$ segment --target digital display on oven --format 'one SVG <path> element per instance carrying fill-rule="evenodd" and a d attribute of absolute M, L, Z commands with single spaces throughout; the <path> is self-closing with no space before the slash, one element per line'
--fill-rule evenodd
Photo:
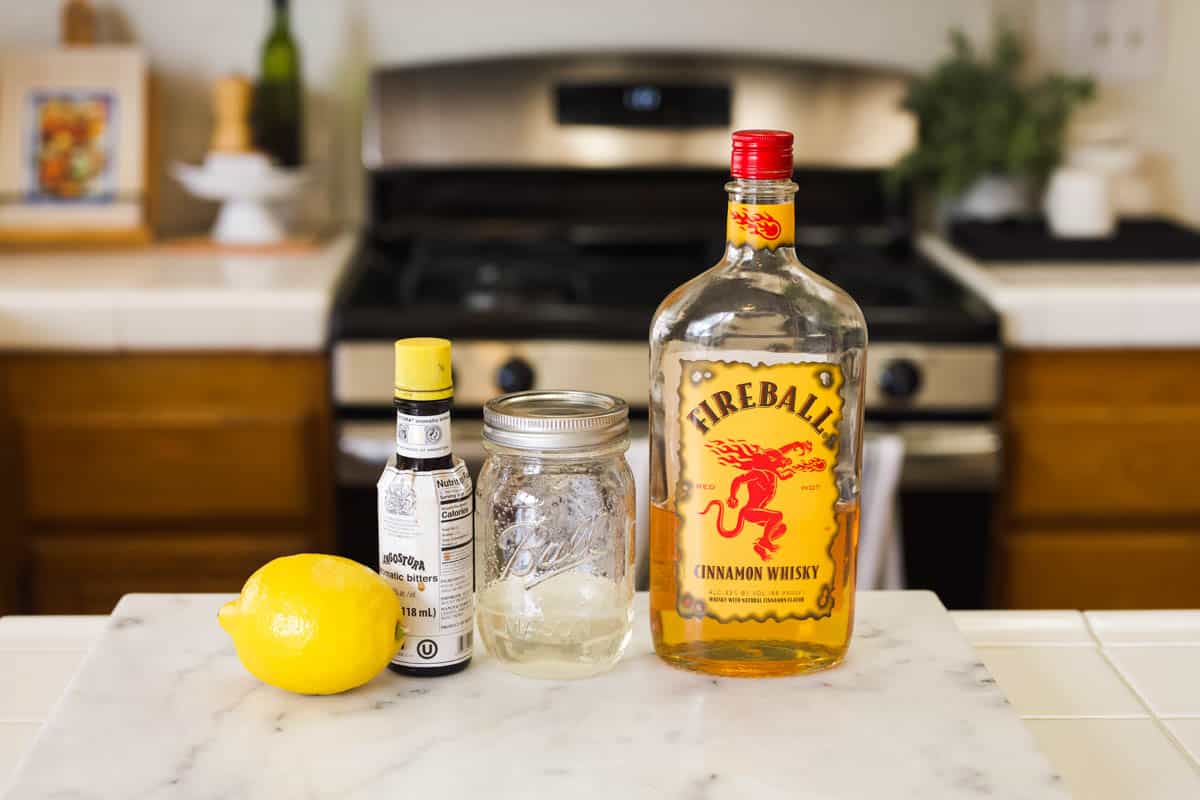
<path fill-rule="evenodd" d="M 556 89 L 557 122 L 566 125 L 577 124 L 634 127 L 663 127 L 680 128 L 729 127 L 732 89 L 726 84 L 666 84 L 654 82 L 631 82 L 627 83 L 572 83 L 559 85 Z"/>

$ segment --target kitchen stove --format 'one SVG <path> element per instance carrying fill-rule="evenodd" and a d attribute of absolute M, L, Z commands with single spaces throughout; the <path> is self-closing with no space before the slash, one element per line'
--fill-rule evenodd
<path fill-rule="evenodd" d="M 339 340 L 372 340 L 383 329 L 401 336 L 437 329 L 454 338 L 497 337 L 645 339 L 654 308 L 669 292 L 716 261 L 723 246 L 719 231 L 684 240 L 597 243 L 573 242 L 567 237 L 530 240 L 475 235 L 467 223 L 453 240 L 427 235 L 401 239 L 368 238 L 359 252 L 349 285 L 339 304 L 334 333 Z M 917 341 L 938 343 L 995 342 L 997 332 L 995 316 L 981 301 L 914 250 L 911 241 L 902 235 L 884 242 L 861 241 L 848 232 L 846 238 L 820 244 L 797 243 L 797 253 L 807 266 L 850 292 L 867 314 L 873 341 Z M 719 187 L 722 177 L 715 173 L 713 184 Z"/>
<path fill-rule="evenodd" d="M 583 388 L 610 392 L 621 389 L 633 409 L 645 409 L 648 393 L 645 343 L 651 317 L 662 297 L 715 261 L 723 245 L 719 234 L 661 241 L 652 239 L 653 221 L 629 242 L 585 240 L 564 228 L 538 239 L 498 235 L 489 221 L 460 222 L 463 230 L 456 238 L 420 234 L 401 238 L 367 236 L 334 313 L 335 400 L 344 415 L 363 418 L 391 415 L 386 403 L 391 340 L 407 336 L 438 335 L 456 341 L 457 405 L 470 414 L 495 394 L 532 388 Z M 998 327 L 995 315 L 976 297 L 917 252 L 904 235 L 876 241 L 856 237 L 853 231 L 821 231 L 824 243 L 798 243 L 798 255 L 811 268 L 851 292 L 863 309 L 869 325 L 874 382 L 867 388 L 869 417 L 990 416 L 996 400 Z M 571 355 L 591 343 L 583 385 Z"/>
<path fill-rule="evenodd" d="M 905 439 L 907 452 L 901 500 L 910 586 L 935 588 L 950 607 L 984 606 L 986 537 L 998 460 L 993 419 L 999 394 L 998 318 L 983 302 L 914 249 L 908 208 L 882 191 L 882 171 L 911 142 L 911 123 L 895 110 L 904 82 L 891 74 L 819 66 L 712 59 L 589 59 L 504 61 L 377 73 L 363 150 L 369 171 L 371 219 L 332 315 L 333 393 L 339 421 L 339 526 L 344 552 L 370 563 L 374 555 L 373 482 L 392 447 L 390 392 L 392 341 L 405 336 L 443 336 L 455 341 L 455 450 L 470 462 L 482 460 L 478 418 L 483 402 L 500 393 L 531 388 L 576 388 L 624 396 L 643 426 L 648 395 L 648 327 L 656 306 L 670 291 L 716 262 L 722 250 L 728 128 L 776 126 L 797 131 L 797 250 L 802 262 L 850 292 L 866 313 L 870 338 L 867 399 L 868 431 L 895 431 Z M 631 109 L 612 105 L 613 87 L 629 86 L 641 100 L 660 83 L 678 90 L 690 80 L 729 87 L 728 93 L 662 91 L 680 102 L 728 103 L 704 113 L 672 113 L 670 126 L 630 122 Z M 579 104 L 593 85 L 602 87 L 588 113 L 563 113 L 564 98 Z M 771 98 L 761 114 L 745 111 L 739 97 Z M 481 141 L 466 136 L 467 116 L 479 125 Z M 499 166 L 496 140 L 508 142 Z"/>

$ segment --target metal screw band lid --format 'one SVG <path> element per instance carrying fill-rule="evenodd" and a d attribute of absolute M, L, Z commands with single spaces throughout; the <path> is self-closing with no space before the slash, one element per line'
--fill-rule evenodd
<path fill-rule="evenodd" d="M 490 442 L 517 449 L 542 450 L 562 450 L 607 444 L 627 436 L 629 407 L 623 399 L 602 393 L 570 390 L 536 390 L 503 395 L 487 402 L 484 407 L 484 438 Z"/>

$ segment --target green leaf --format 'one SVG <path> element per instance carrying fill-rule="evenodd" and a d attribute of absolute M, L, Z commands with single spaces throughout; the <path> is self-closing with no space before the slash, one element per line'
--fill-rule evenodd
<path fill-rule="evenodd" d="M 949 33 L 951 54 L 925 76 L 912 80 L 901 105 L 917 117 L 918 143 L 890 171 L 885 184 L 893 193 L 911 182 L 931 186 L 944 196 L 958 195 L 977 179 L 991 172 L 1044 180 L 1059 162 L 1066 125 L 1073 110 L 1094 96 L 1095 88 L 1092 79 L 1050 74 L 1029 85 L 1019 79 L 1026 49 L 1012 30 L 1000 30 L 987 59 L 980 58 L 964 33 L 955 29 Z"/>

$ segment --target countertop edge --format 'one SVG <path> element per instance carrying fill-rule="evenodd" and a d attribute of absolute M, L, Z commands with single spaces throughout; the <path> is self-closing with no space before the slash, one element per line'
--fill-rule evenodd
<path fill-rule="evenodd" d="M 0 263 L 0 351 L 21 352 L 151 353 L 156 352 L 319 352 L 327 348 L 333 300 L 357 245 L 357 233 L 345 230 L 329 239 L 315 252 L 272 257 L 182 255 L 179 266 L 163 262 L 157 254 L 134 253 L 135 264 L 116 278 L 79 287 L 29 282 L 28 269 L 24 269 L 25 283 L 7 284 Z M 198 280 L 155 280 L 175 269 L 200 272 Z M 244 285 L 214 281 L 223 272 L 243 270 Z M 302 280 L 290 281 L 289 270 L 306 270 Z M 57 256 L 30 256 L 53 266 Z M 120 255 L 104 257 L 114 265 Z M 163 260 L 174 260 L 174 255 L 162 254 Z"/>
<path fill-rule="evenodd" d="M 974 290 L 1001 315 L 1002 341 L 1008 348 L 1032 350 L 1077 349 L 1177 349 L 1200 348 L 1200 316 L 1194 313 L 1200 300 L 1200 263 L 1195 267 L 1170 267 L 1154 271 L 1156 280 L 1142 283 L 1129 279 L 1129 272 L 1114 266 L 989 266 L 974 260 L 935 234 L 922 234 L 917 241 L 919 251 L 948 274 Z M 1025 274 L 1029 279 L 1021 285 L 1006 284 L 1003 275 Z M 1176 279 L 1164 284 L 1156 279 L 1166 274 Z M 1121 274 L 1126 280 L 1111 279 Z"/>

